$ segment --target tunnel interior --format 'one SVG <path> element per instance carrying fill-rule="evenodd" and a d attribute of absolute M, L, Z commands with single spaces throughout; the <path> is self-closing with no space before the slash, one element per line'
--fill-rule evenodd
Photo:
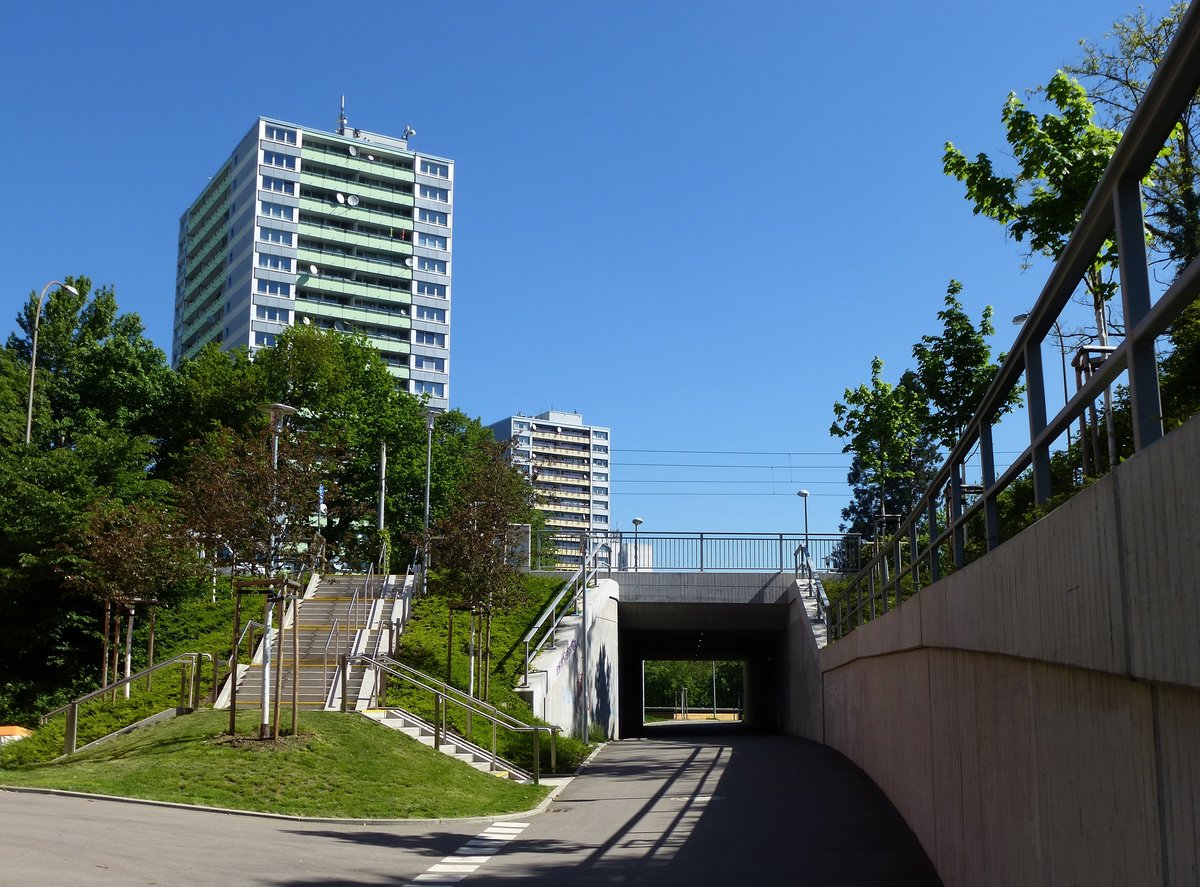
<path fill-rule="evenodd" d="M 621 602 L 618 622 L 621 678 L 619 703 L 621 735 L 627 738 L 655 734 L 643 721 L 643 686 L 640 678 L 645 660 L 741 661 L 744 666 L 743 714 L 741 726 L 750 731 L 776 731 L 780 726 L 780 681 L 787 614 L 787 604 L 727 604 L 639 603 Z"/>

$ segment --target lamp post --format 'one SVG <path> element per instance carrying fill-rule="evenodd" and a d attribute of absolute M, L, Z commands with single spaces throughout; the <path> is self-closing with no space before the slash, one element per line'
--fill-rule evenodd
<path fill-rule="evenodd" d="M 38 335 L 43 302 L 47 293 L 51 286 L 56 286 L 76 296 L 80 295 L 75 287 L 60 282 L 54 279 L 44 286 L 39 297 L 35 314 L 32 336 L 30 376 L 28 404 L 27 409 L 27 425 L 24 445 L 29 446 L 31 442 L 32 416 L 37 353 Z"/>
<path fill-rule="evenodd" d="M 422 559 L 421 577 L 423 594 L 428 592 L 427 580 L 429 551 L 430 501 L 431 481 L 432 437 L 437 412 L 427 408 L 426 413 L 427 437 L 427 458 L 425 478 L 425 490 L 423 524 L 424 530 L 424 549 Z"/>
<path fill-rule="evenodd" d="M 639 527 L 644 523 L 643 519 L 636 517 L 632 519 L 632 521 L 634 528 L 635 543 L 634 548 L 634 571 L 638 572 L 639 549 L 638 536 Z"/>
<path fill-rule="evenodd" d="M 805 566 L 809 575 L 809 579 L 812 579 L 811 561 L 809 547 L 809 534 L 808 503 L 809 491 L 802 489 L 796 493 L 803 500 L 804 510 L 804 552 Z"/>
<path fill-rule="evenodd" d="M 271 656 L 272 621 L 273 611 L 270 591 L 268 591 L 265 605 L 264 632 L 265 636 L 262 673 L 260 739 L 267 739 L 271 735 L 270 716 Z M 278 464 L 278 440 L 288 416 L 296 414 L 297 410 L 289 405 L 281 403 L 260 406 L 261 410 L 268 413 L 270 417 L 272 436 L 272 470 L 273 476 L 277 474 Z M 269 578 L 273 578 L 277 567 L 275 526 L 277 519 L 273 514 L 271 518 L 272 528 L 270 540 L 269 567 L 271 574 Z M 277 496 L 273 491 L 272 502 L 273 511 Z M 297 674 L 293 680 L 299 680 Z"/>

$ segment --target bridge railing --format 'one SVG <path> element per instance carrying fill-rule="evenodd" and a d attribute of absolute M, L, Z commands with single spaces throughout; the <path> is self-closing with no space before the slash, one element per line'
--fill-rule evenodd
<path fill-rule="evenodd" d="M 855 534 L 700 532 L 638 532 L 611 531 L 588 534 L 593 543 L 608 543 L 614 571 L 634 572 L 795 572 L 798 576 L 803 547 L 807 546 L 809 558 L 815 570 L 856 570 L 859 565 L 859 537 Z"/>
<path fill-rule="evenodd" d="M 1053 495 L 1075 490 L 1074 478 L 1061 490 L 1052 488 L 1051 447 L 1078 422 L 1086 473 L 1088 447 L 1097 450 L 1096 403 L 1106 401 L 1111 416 L 1111 387 L 1123 378 L 1127 387 L 1133 453 L 1142 451 L 1164 435 L 1155 342 L 1200 294 L 1200 264 L 1192 260 L 1156 300 L 1152 298 L 1143 211 L 1143 181 L 1200 86 L 1200 5 L 1193 5 L 1184 15 L 1177 34 L 1150 83 L 1077 226 L 965 432 L 909 515 L 900 519 L 894 533 L 881 539 L 868 562 L 837 601 L 829 617 L 830 635 L 835 639 L 882 613 L 967 561 L 968 529 L 984 550 L 991 551 L 1002 543 L 999 497 L 1020 478 L 1031 480 L 1034 507 L 1046 506 Z M 1119 260 L 1119 290 L 1125 333 L 1119 345 L 1083 348 L 1075 358 L 1077 390 L 1056 414 L 1047 416 L 1046 377 L 1042 363 L 1043 348 L 1071 299 L 1110 242 L 1116 243 Z M 993 444 L 993 426 L 1023 385 L 1028 423 L 1028 444 L 1007 468 L 998 473 Z M 968 486 L 964 480 L 966 464 L 977 456 L 981 484 Z M 1092 477 L 1100 460 L 1095 452 Z"/>

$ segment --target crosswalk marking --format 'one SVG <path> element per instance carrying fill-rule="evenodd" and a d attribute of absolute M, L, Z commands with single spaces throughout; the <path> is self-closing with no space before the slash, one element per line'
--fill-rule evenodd
<path fill-rule="evenodd" d="M 495 822 L 477 836 L 465 842 L 463 846 L 410 881 L 403 887 L 417 887 L 421 885 L 455 884 L 463 880 L 500 851 L 504 845 L 520 835 L 530 823 L 524 822 Z"/>

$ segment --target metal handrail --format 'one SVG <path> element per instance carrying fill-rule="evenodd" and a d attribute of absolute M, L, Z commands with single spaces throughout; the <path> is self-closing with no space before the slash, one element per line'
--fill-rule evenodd
<path fill-rule="evenodd" d="M 503 727 L 515 733 L 531 733 L 533 749 L 533 767 L 532 778 L 535 785 L 540 783 L 540 738 L 543 732 L 549 734 L 551 746 L 551 767 L 556 769 L 556 749 L 559 727 L 527 724 L 485 702 L 469 696 L 459 689 L 387 657 L 359 655 L 343 657 L 342 711 L 348 711 L 346 677 L 346 666 L 353 661 L 371 666 L 433 694 L 435 698 L 434 748 L 440 747 L 442 738 L 448 733 L 445 723 L 446 702 L 455 702 L 471 714 L 480 717 L 493 724 L 490 768 L 495 769 L 499 760 L 496 748 L 496 727 Z M 472 740 L 462 737 L 467 743 Z"/>
<path fill-rule="evenodd" d="M 248 621 L 238 637 L 237 642 L 229 657 L 226 661 L 226 668 L 232 668 L 237 655 L 240 650 L 240 646 L 246 635 L 252 627 L 256 627 L 265 631 L 265 627 L 262 623 L 255 621 Z"/>
<path fill-rule="evenodd" d="M 605 550 L 611 555 L 611 547 L 607 542 L 602 542 L 594 547 L 581 561 L 580 567 L 568 579 L 561 590 L 545 608 L 531 627 L 522 638 L 525 656 L 524 669 L 524 684 L 528 687 L 531 659 L 549 642 L 552 649 L 554 633 L 567 613 L 576 608 L 579 598 L 586 590 L 589 584 L 599 571 L 599 555 Z M 548 621 L 551 623 L 538 641 L 531 646 L 531 641 Z M 559 605 L 570 595 L 570 603 L 559 612 Z M 611 556 L 607 568 L 611 576 Z M 590 561 L 593 565 L 589 573 L 588 565 Z"/>
<path fill-rule="evenodd" d="M 337 632 L 340 625 L 340 619 L 335 618 L 324 646 L 323 653 L 323 685 L 328 688 L 329 684 L 328 675 L 328 657 L 329 647 L 336 637 Z"/>
<path fill-rule="evenodd" d="M 212 661 L 213 657 L 206 653 L 184 653 L 144 669 L 134 674 L 76 698 L 70 702 L 39 717 L 39 725 L 45 725 L 53 716 L 66 711 L 67 717 L 64 740 L 64 755 L 74 754 L 76 748 L 78 717 L 78 707 L 82 704 L 146 677 L 162 669 L 184 661 L 190 666 L 190 675 L 181 672 L 181 692 L 180 697 L 181 707 L 194 708 L 198 691 L 199 665 L 200 661 L 206 658 Z"/>
<path fill-rule="evenodd" d="M 1001 544 L 997 497 L 1027 470 L 1032 472 L 1035 504 L 1044 505 L 1051 497 L 1050 447 L 1127 370 L 1134 452 L 1140 452 L 1164 435 L 1154 348 L 1156 338 L 1200 296 L 1200 262 L 1191 261 L 1156 302 L 1151 303 L 1140 183 L 1200 86 L 1200 4 L 1193 4 L 1186 12 L 1104 172 L 1015 341 L 963 433 L 913 509 L 851 582 L 856 601 L 843 597 L 830 633 L 837 639 L 876 614 L 876 598 L 881 596 L 882 612 L 887 613 L 890 593 L 898 606 L 902 599 L 902 581 L 911 577 L 914 591 L 941 578 L 940 548 L 949 544 L 954 570 L 966 565 L 965 538 L 967 522 L 982 513 L 989 553 Z M 1040 349 L 1106 240 L 1116 232 L 1126 335 L 1054 416 L 1047 418 Z M 1002 474 L 996 477 L 992 438 L 992 423 L 1023 381 L 1030 426 L 1029 444 Z M 978 445 L 983 481 L 981 494 L 973 502 L 965 503 L 961 468 Z M 944 527 L 939 527 L 941 496 L 948 487 L 951 501 Z M 902 555 L 902 544 L 908 544 L 907 564 Z"/>

